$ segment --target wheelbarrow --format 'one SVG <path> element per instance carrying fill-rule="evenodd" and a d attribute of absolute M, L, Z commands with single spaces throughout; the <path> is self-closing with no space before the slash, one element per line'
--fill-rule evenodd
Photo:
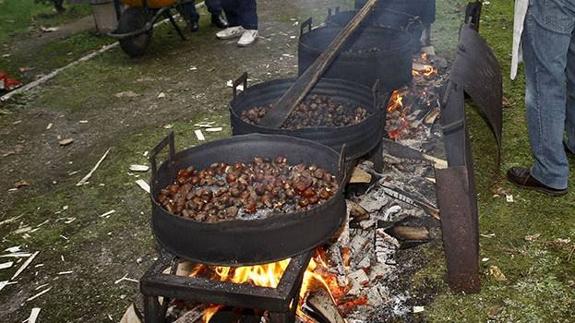
<path fill-rule="evenodd" d="M 118 17 L 118 24 L 117 29 L 107 34 L 109 36 L 118 39 L 120 46 L 125 53 L 132 57 L 142 56 L 150 43 L 155 23 L 163 19 L 168 19 L 183 41 L 186 39 L 174 18 L 173 11 L 181 11 L 182 5 L 189 3 L 194 3 L 194 0 L 114 0 Z M 126 6 L 124 10 L 121 10 L 120 2 Z"/>

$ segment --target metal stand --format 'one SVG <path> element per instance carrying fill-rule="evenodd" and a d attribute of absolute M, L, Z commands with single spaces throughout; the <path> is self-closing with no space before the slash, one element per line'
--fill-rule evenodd
<path fill-rule="evenodd" d="M 237 284 L 229 282 L 222 282 L 204 278 L 179 276 L 175 275 L 178 265 L 181 261 L 175 256 L 165 253 L 161 256 L 144 275 L 140 281 L 140 289 L 144 297 L 144 318 L 146 323 L 164 323 L 168 304 L 171 299 L 190 301 L 206 304 L 217 304 L 241 308 L 268 310 L 272 322 L 284 323 L 295 322 L 295 313 L 299 299 L 299 295 L 304 275 L 312 255 L 310 251 L 291 259 L 277 287 L 273 288 L 258 287 L 247 284 Z M 163 270 L 171 266 L 171 274 L 164 274 Z M 158 297 L 163 297 L 163 304 L 159 302 Z"/>

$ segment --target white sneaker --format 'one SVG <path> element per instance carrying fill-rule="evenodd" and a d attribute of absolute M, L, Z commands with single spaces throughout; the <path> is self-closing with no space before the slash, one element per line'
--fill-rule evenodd
<path fill-rule="evenodd" d="M 223 30 L 216 33 L 216 37 L 219 39 L 226 40 L 241 37 L 243 34 L 245 30 L 242 26 L 236 26 L 234 27 L 229 27 Z"/>
<path fill-rule="evenodd" d="M 249 29 L 251 30 L 245 30 L 241 36 L 241 37 L 237 43 L 238 46 L 243 47 L 251 45 L 257 38 L 258 34 L 258 30 L 253 30 Z"/>

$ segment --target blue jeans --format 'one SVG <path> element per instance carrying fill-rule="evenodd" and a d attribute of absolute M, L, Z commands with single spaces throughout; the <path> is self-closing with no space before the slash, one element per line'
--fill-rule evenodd
<path fill-rule="evenodd" d="M 563 145 L 565 133 L 567 137 L 566 142 L 570 150 L 575 152 L 575 0 L 531 0 L 526 19 L 523 38 L 523 55 L 525 63 L 526 83 L 526 93 L 525 97 L 528 127 L 531 146 L 535 161 L 531 171 L 532 176 L 547 186 L 557 189 L 566 189 L 569 173 L 569 164 Z"/>
<path fill-rule="evenodd" d="M 185 18 L 192 22 L 197 22 L 199 19 L 199 15 L 197 11 L 193 2 L 182 4 L 182 10 Z M 211 15 L 218 16 L 222 13 L 222 8 L 220 0 L 205 0 L 205 4 L 207 8 Z"/>
<path fill-rule="evenodd" d="M 257 9 L 256 0 L 221 0 L 223 9 L 230 27 L 241 26 L 246 29 L 258 29 L 258 24 Z"/>

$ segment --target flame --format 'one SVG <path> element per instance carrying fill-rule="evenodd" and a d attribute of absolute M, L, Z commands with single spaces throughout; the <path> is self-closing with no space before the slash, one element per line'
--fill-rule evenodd
<path fill-rule="evenodd" d="M 404 105 L 403 100 L 407 92 L 404 88 L 400 90 L 396 90 L 393 92 L 387 107 L 388 112 L 392 112 L 399 109 L 400 110 L 402 109 Z"/>
<path fill-rule="evenodd" d="M 430 65 L 423 65 L 418 69 L 413 69 L 412 71 L 412 75 L 415 77 L 419 76 L 430 77 L 435 76 L 433 75 L 437 74 L 437 70 L 434 66 Z"/>
<path fill-rule="evenodd" d="M 417 68 L 414 67 L 412 70 L 412 75 L 415 77 L 422 76 L 426 78 L 428 78 L 436 75 L 438 72 L 437 68 L 429 63 L 429 57 L 427 53 L 421 53 L 420 57 L 419 58 L 415 58 L 414 63 L 417 64 Z"/>
<path fill-rule="evenodd" d="M 209 322 L 214 315 L 224 306 L 220 305 L 213 305 L 211 306 L 210 306 L 204 310 L 202 318 L 202 322 Z"/>
<path fill-rule="evenodd" d="M 282 277 L 291 260 L 290 258 L 273 263 L 253 266 L 235 267 L 211 267 L 199 265 L 192 271 L 191 276 L 197 276 L 207 269 L 211 271 L 211 278 L 224 282 L 232 282 L 238 284 L 243 284 L 248 283 L 260 287 L 277 288 Z M 340 287 L 334 274 L 330 273 L 328 269 L 329 267 L 325 261 L 321 253 L 317 252 L 315 256 L 310 260 L 302 281 L 302 285 L 300 291 L 300 302 L 296 310 L 297 315 L 304 321 L 309 322 L 310 320 L 301 309 L 301 305 L 310 292 L 319 288 L 325 288 L 329 293 L 334 303 L 337 304 L 337 299 L 345 296 L 345 288 Z M 204 323 L 206 323 L 224 306 L 218 305 L 211 305 L 204 311 L 202 319 Z"/>

